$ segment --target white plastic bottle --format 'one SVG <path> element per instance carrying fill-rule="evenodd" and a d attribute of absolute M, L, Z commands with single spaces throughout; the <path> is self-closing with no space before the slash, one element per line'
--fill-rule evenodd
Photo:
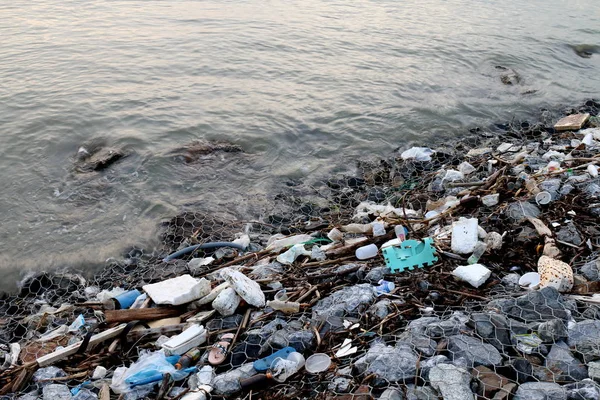
<path fill-rule="evenodd" d="M 376 245 L 374 244 L 369 244 L 371 245 L 364 246 L 357 249 L 356 250 L 355 254 L 357 259 L 362 260 L 364 260 L 376 257 L 378 253 L 378 249 Z"/>

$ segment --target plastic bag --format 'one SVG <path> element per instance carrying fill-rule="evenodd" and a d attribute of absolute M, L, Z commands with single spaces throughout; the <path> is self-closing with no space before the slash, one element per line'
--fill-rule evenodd
<path fill-rule="evenodd" d="M 303 244 L 296 244 L 288 250 L 277 257 L 277 261 L 282 264 L 287 265 L 291 265 L 299 256 L 304 255 L 310 256 L 312 253 L 306 250 Z"/>
<path fill-rule="evenodd" d="M 137 362 L 133 363 L 129 368 L 120 367 L 115 370 L 110 387 L 117 394 L 132 392 L 136 386 L 155 384 L 159 383 L 164 374 L 169 374 L 176 381 L 183 379 L 190 373 L 189 369 L 177 370 L 174 365 L 178 360 L 179 356 L 166 357 L 163 351 L 159 351 L 152 353 L 146 353 L 141 355 Z M 158 379 L 153 382 L 152 379 Z"/>

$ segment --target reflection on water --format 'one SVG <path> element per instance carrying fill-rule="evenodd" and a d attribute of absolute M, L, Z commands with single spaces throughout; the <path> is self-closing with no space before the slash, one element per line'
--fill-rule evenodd
<path fill-rule="evenodd" d="M 0 263 L 5 270 L 60 267 L 93 268 L 128 246 L 151 241 L 158 220 L 175 213 L 190 204 L 237 215 L 260 215 L 273 188 L 285 179 L 327 174 L 335 166 L 364 155 L 384 154 L 411 141 L 451 138 L 465 129 L 535 112 L 541 107 L 575 103 L 598 94 L 600 87 L 600 3 L 590 0 L 567 3 L 556 0 L 523 2 L 509 1 L 351 1 L 184 1 L 98 0 L 79 2 L 68 0 L 13 1 L 0 3 L 0 168 L 2 227 L 0 234 Z M 103 172 L 84 175 L 74 172 L 72 160 L 81 144 L 100 137 L 113 146 L 127 149 L 131 155 Z M 208 155 L 197 164 L 183 164 L 169 155 L 169 150 L 198 139 L 231 141 L 245 149 L 245 156 L 223 153 Z M 511 86 L 502 84 L 499 64 L 518 72 L 520 80 Z"/>

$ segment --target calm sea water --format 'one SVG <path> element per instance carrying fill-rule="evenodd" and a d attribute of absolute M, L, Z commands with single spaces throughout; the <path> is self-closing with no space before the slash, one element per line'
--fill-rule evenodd
<path fill-rule="evenodd" d="M 470 127 L 536 113 L 541 106 L 575 105 L 587 98 L 600 96 L 600 55 L 595 47 L 591 58 L 580 58 L 573 49 L 579 45 L 600 45 L 600 2 L 591 0 L 560 1 L 378 0 L 284 0 L 164 1 L 142 0 L 13 0 L 0 2 L 0 264 L 8 286 L 25 269 L 97 268 L 109 257 L 119 257 L 125 247 L 152 241 L 158 221 L 192 205 L 208 211 L 254 216 L 264 211 L 270 192 L 283 180 L 327 173 L 335 166 L 365 155 L 387 154 L 402 144 L 454 136 Z M 75 174 L 72 161 L 80 145 L 99 139 L 133 154 L 101 174 Z M 183 165 L 167 153 L 174 148 L 198 139 L 231 141 L 245 148 L 246 156 L 213 155 L 194 165 Z M 523 77 L 520 85 L 503 86 L 495 65 L 511 67 Z"/>

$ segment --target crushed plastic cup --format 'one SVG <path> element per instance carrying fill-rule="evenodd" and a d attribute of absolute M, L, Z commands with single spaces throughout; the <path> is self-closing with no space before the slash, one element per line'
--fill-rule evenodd
<path fill-rule="evenodd" d="M 364 260 L 376 257 L 378 253 L 378 249 L 376 245 L 374 244 L 369 244 L 371 245 L 364 246 L 357 249 L 356 250 L 355 254 L 357 259 L 362 260 Z"/>
<path fill-rule="evenodd" d="M 315 374 L 326 371 L 330 367 L 331 363 L 331 358 L 327 355 L 323 353 L 316 353 L 307 358 L 305 364 L 305 368 L 310 374 Z"/>
<path fill-rule="evenodd" d="M 519 286 L 531 289 L 535 289 L 539 286 L 541 279 L 540 274 L 536 272 L 529 272 L 520 277 L 519 282 Z"/>

